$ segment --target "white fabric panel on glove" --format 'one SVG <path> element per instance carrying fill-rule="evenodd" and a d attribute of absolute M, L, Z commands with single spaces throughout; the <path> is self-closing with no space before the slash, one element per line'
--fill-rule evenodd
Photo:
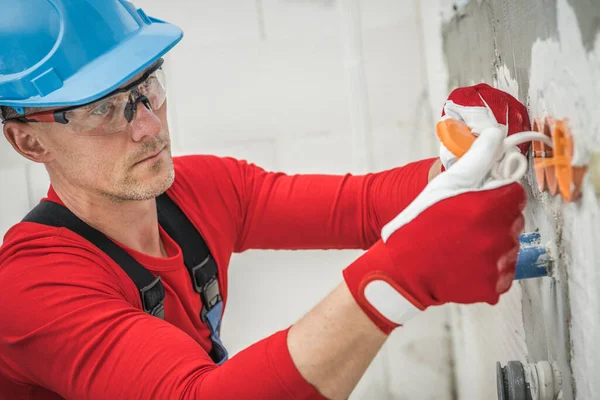
<path fill-rule="evenodd" d="M 487 190 L 497 188 L 512 183 L 521 179 L 524 171 L 518 170 L 520 174 L 514 174 L 500 179 L 492 174 L 492 170 L 498 167 L 498 163 L 505 155 L 504 139 L 506 138 L 506 129 L 502 129 L 496 122 L 488 120 L 488 128 L 480 128 L 479 135 L 469 150 L 445 172 L 439 175 L 430 182 L 419 196 L 401 213 L 382 228 L 382 238 L 385 242 L 393 232 L 411 221 L 423 211 L 434 204 L 444 199 L 470 191 Z M 516 150 L 519 156 L 524 157 Z"/>

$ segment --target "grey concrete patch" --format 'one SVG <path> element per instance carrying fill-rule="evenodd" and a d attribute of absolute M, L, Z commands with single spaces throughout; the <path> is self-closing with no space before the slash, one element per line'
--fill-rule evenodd
<path fill-rule="evenodd" d="M 578 22 L 579 28 L 581 32 L 582 42 L 587 52 L 593 51 L 596 37 L 600 31 L 600 3 L 596 0 L 567 0 L 570 6 L 574 9 Z"/>
<path fill-rule="evenodd" d="M 559 41 L 557 18 L 557 0 L 484 0 L 471 1 L 443 26 L 444 49 L 449 75 L 449 90 L 482 81 L 492 84 L 498 80 L 497 71 L 499 66 L 506 66 L 518 84 L 518 98 L 525 103 L 528 99 L 533 44 L 537 41 L 551 38 Z M 568 260 L 563 259 L 567 245 L 562 239 L 562 217 L 560 209 L 560 200 L 539 192 L 534 181 L 527 181 L 525 185 L 531 202 L 526 212 L 528 230 L 539 229 L 543 242 L 547 244 L 556 261 L 554 278 L 545 278 L 520 282 L 523 298 L 522 307 L 526 344 L 530 363 L 545 360 L 557 362 L 563 374 L 563 400 L 574 399 L 574 386 L 570 362 L 571 340 L 569 336 L 569 311 L 567 270 Z M 577 15 L 585 48 L 591 51 L 600 26 L 600 5 L 591 5 L 598 0 L 569 0 Z M 527 177 L 533 177 L 531 166 Z"/>
<path fill-rule="evenodd" d="M 531 47 L 537 39 L 558 38 L 556 0 L 542 0 L 538 1 L 522 0 L 509 0 L 497 1 L 487 0 L 480 2 L 472 1 L 457 15 L 443 26 L 444 48 L 449 74 L 449 89 L 482 81 L 492 84 L 495 78 L 496 67 L 504 64 L 510 69 L 519 86 L 519 99 L 525 101 L 528 91 L 528 85 L 531 60 Z"/>
<path fill-rule="evenodd" d="M 533 279 L 520 282 L 523 292 L 522 313 L 527 347 L 530 363 L 545 360 L 556 362 L 562 374 L 563 382 L 563 400 L 572 400 L 574 396 L 574 387 L 570 362 L 571 339 L 569 333 L 569 323 L 570 315 L 568 297 L 568 286 L 567 273 L 569 262 L 564 259 L 566 242 L 564 243 L 562 235 L 563 218 L 560 212 L 560 198 L 553 198 L 547 193 L 540 193 L 535 186 L 534 179 L 528 180 L 525 185 L 530 200 L 525 213 L 528 229 L 537 228 L 542 236 L 542 241 L 548 248 L 553 259 L 552 278 Z M 527 178 L 533 178 L 532 164 Z"/>

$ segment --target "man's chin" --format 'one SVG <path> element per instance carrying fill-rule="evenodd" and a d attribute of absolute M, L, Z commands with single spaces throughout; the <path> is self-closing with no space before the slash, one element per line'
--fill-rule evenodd
<path fill-rule="evenodd" d="M 139 177 L 136 179 L 127 179 L 120 187 L 111 194 L 108 195 L 117 201 L 142 201 L 152 199 L 165 192 L 174 182 L 174 171 L 171 164 L 169 169 L 163 172 L 159 175 L 155 175 L 151 177 Z"/>

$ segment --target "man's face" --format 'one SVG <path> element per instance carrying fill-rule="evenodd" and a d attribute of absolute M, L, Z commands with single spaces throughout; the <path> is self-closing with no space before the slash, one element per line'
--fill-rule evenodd
<path fill-rule="evenodd" d="M 110 198 L 115 201 L 142 200 L 153 198 L 162 193 L 171 185 L 174 179 L 174 170 L 171 156 L 170 141 L 166 113 L 167 106 L 165 101 L 160 108 L 153 113 L 139 102 L 135 117 L 124 131 L 112 134 L 101 129 L 91 134 L 79 134 L 69 131 L 66 125 L 55 123 L 41 123 L 31 124 L 38 132 L 39 141 L 52 153 L 51 161 L 45 163 L 53 182 L 62 181 L 91 194 L 99 194 Z"/>

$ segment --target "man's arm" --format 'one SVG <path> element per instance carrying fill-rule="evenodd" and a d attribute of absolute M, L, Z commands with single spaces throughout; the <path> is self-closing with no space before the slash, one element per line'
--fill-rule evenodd
<path fill-rule="evenodd" d="M 348 289 L 347 285 L 344 283 L 339 286 L 310 312 L 291 328 L 288 337 L 288 345 L 291 356 L 298 370 L 307 381 L 312 383 L 325 397 L 332 399 L 346 399 L 350 394 L 383 344 L 388 337 L 373 323 L 359 307 Z"/>
<path fill-rule="evenodd" d="M 250 249 L 367 249 L 380 238 L 381 228 L 411 203 L 440 169 L 439 159 L 427 159 L 389 170 L 360 176 L 346 175 L 288 175 L 281 173 L 268 172 L 255 165 L 229 158 L 221 158 L 210 156 L 186 156 L 175 159 L 177 178 L 170 192 L 183 203 L 189 203 L 192 198 L 199 202 L 188 209 L 199 208 L 202 215 L 223 215 L 219 220 L 220 230 L 235 241 L 231 246 L 232 250 L 239 252 Z"/>
<path fill-rule="evenodd" d="M 251 346 L 233 357 L 221 366 L 215 365 L 204 350 L 186 334 L 171 324 L 143 313 L 125 300 L 119 282 L 109 269 L 100 267 L 104 261 L 94 254 L 85 251 L 78 255 L 41 257 L 40 252 L 21 250 L 17 260 L 1 262 L 0 283 L 4 289 L 0 293 L 0 321 L 12 321 L 0 330 L 0 372 L 17 382 L 42 386 L 66 398 L 103 399 L 107 398 L 252 399 L 320 399 L 319 391 L 331 398 L 344 398 L 348 395 L 383 342 L 385 337 L 358 307 L 345 286 L 341 285 L 290 331 L 282 331 Z M 306 359 L 302 354 L 320 354 L 316 358 Z"/>
<path fill-rule="evenodd" d="M 441 159 L 437 158 L 430 168 L 428 175 L 428 183 L 442 172 L 442 164 Z"/>
<path fill-rule="evenodd" d="M 180 204 L 191 220 L 217 218 L 212 224 L 218 224 L 221 244 L 226 243 L 229 251 L 240 252 L 249 249 L 367 249 L 380 238 L 381 228 L 411 203 L 427 184 L 440 172 L 441 164 L 438 158 L 427 159 L 389 170 L 360 176 L 311 174 L 288 175 L 275 172 L 268 172 L 253 164 L 231 158 L 223 158 L 205 155 L 190 155 L 173 158 L 177 178 L 168 193 Z"/>
<path fill-rule="evenodd" d="M 411 203 L 427 184 L 432 170 L 438 159 L 427 159 L 389 170 L 360 176 L 348 175 L 289 175 L 267 172 L 254 165 L 241 163 L 238 167 L 244 170 L 245 180 L 241 184 L 245 191 L 246 217 L 241 232 L 237 250 L 260 249 L 367 249 L 380 238 L 381 228 Z"/>
<path fill-rule="evenodd" d="M 0 321 L 12 321 L 0 330 L 0 369 L 3 375 L 18 383 L 42 386 L 66 398 L 130 398 L 321 399 L 319 392 L 330 398 L 346 398 L 390 332 L 405 321 L 407 315 L 419 309 L 448 302 L 471 303 L 485 301 L 494 305 L 502 293 L 510 288 L 519 247 L 518 236 L 525 222 L 521 213 L 525 203 L 525 193 L 520 185 L 514 184 L 495 189 L 470 192 L 468 188 L 480 181 L 481 170 L 469 167 L 475 159 L 483 162 L 491 158 L 475 154 L 475 158 L 465 156 L 436 182 L 435 195 L 447 196 L 429 207 L 422 201 L 416 214 L 399 226 L 398 216 L 392 222 L 392 229 L 344 271 L 344 282 L 289 331 L 282 331 L 245 349 L 221 366 L 216 366 L 201 347 L 185 333 L 169 323 L 146 314 L 126 301 L 127 289 L 101 256 L 57 237 L 41 238 L 42 245 L 55 249 L 50 255 L 31 239 L 0 254 Z M 490 135 L 482 135 L 474 147 L 488 151 L 485 140 Z M 453 186 L 467 185 L 454 195 Z M 442 219 L 447 229 L 435 229 Z M 468 243 L 470 250 L 466 253 L 460 243 Z M 475 170 L 470 179 L 465 175 Z M 489 145 L 496 143 L 492 135 Z"/>

